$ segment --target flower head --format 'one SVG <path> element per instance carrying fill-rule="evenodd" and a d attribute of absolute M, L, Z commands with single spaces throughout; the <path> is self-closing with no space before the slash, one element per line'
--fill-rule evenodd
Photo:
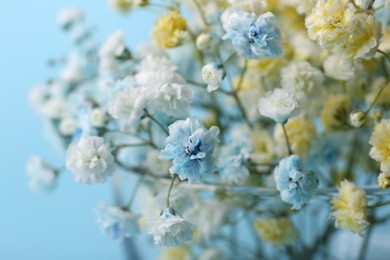
<path fill-rule="evenodd" d="M 32 190 L 37 191 L 43 190 L 46 191 L 52 191 L 56 187 L 57 183 L 57 172 L 54 168 L 49 165 L 41 158 L 37 156 L 32 156 L 28 161 L 26 167 L 26 172 L 29 179 L 29 185 Z"/>
<path fill-rule="evenodd" d="M 158 45 L 165 48 L 172 48 L 180 45 L 182 41 L 186 35 L 186 20 L 181 16 L 179 12 L 175 11 L 168 14 L 161 16 L 157 21 L 153 29 L 152 33 L 153 37 Z"/>
<path fill-rule="evenodd" d="M 161 211 L 160 217 L 155 219 L 150 222 L 146 230 L 148 234 L 153 236 L 155 244 L 160 246 L 175 247 L 179 246 L 184 243 L 192 239 L 193 231 L 194 226 L 190 223 L 177 214 L 172 208 L 166 208 Z"/>
<path fill-rule="evenodd" d="M 278 166 L 274 169 L 274 177 L 276 184 L 276 186 L 280 193 L 282 200 L 292 205 L 292 209 L 299 209 L 312 198 L 315 194 L 319 183 L 317 174 L 312 171 L 308 171 L 307 173 L 303 171 L 302 163 L 300 157 L 296 155 L 292 155 L 280 161 Z"/>
<path fill-rule="evenodd" d="M 248 160 L 249 162 L 251 148 L 247 144 L 235 142 L 222 147 L 221 152 L 219 158 L 220 158 L 219 169 L 221 178 L 223 182 L 231 184 L 239 184 L 244 182 L 248 178 L 250 174 L 248 168 Z"/>
<path fill-rule="evenodd" d="M 275 16 L 269 12 L 263 14 L 258 17 L 254 13 L 250 13 L 242 11 L 233 11 L 223 25 L 226 32 L 222 39 L 231 39 L 234 47 L 239 55 L 245 58 L 256 59 L 266 57 L 279 57 L 283 55 L 283 50 L 281 46 L 281 36 L 279 30 L 272 20 Z"/>
<path fill-rule="evenodd" d="M 282 246 L 287 245 L 293 243 L 297 235 L 297 232 L 291 220 L 285 217 L 276 218 L 266 217 L 261 217 L 254 222 L 254 227 L 257 232 L 262 239 L 267 242 L 273 245 Z"/>
<path fill-rule="evenodd" d="M 272 119 L 276 122 L 282 124 L 286 123 L 289 118 L 296 117 L 300 115 L 300 109 L 296 99 L 293 95 L 280 88 L 276 88 L 271 92 L 267 93 L 267 95 L 259 100 L 258 106 L 260 114 L 264 116 Z"/>
<path fill-rule="evenodd" d="M 382 172 L 386 172 L 390 173 L 390 152 L 389 148 L 390 144 L 390 120 L 384 119 L 380 123 L 376 125 L 373 133 L 368 143 L 373 146 L 372 147 L 369 153 L 370 157 L 379 162 L 380 162 L 380 167 Z"/>
<path fill-rule="evenodd" d="M 367 197 L 365 191 L 357 188 L 353 183 L 346 180 L 340 183 L 339 192 L 339 196 L 333 197 L 332 200 L 332 212 L 330 216 L 334 218 L 336 227 L 346 229 L 348 229 L 354 233 L 363 234 L 365 230 L 368 225 L 367 218 Z"/>
<path fill-rule="evenodd" d="M 135 235 L 139 233 L 139 228 L 138 221 L 140 216 L 132 213 L 121 208 L 112 206 L 105 203 L 101 203 L 96 211 L 97 217 L 97 222 L 103 232 L 109 236 L 113 239 L 123 240 L 124 239 Z"/>
<path fill-rule="evenodd" d="M 390 173 L 387 173 L 381 172 L 378 177 L 377 180 L 378 184 L 381 189 L 386 189 L 390 188 Z"/>
<path fill-rule="evenodd" d="M 218 89 L 221 82 L 224 78 L 226 74 L 222 65 L 220 64 L 214 63 L 210 63 L 202 67 L 202 77 L 205 83 L 208 84 L 207 87 L 208 92 L 210 92 L 214 91 Z"/>
<path fill-rule="evenodd" d="M 172 173 L 178 174 L 181 180 L 188 179 L 188 183 L 201 183 L 204 177 L 210 174 L 216 170 L 215 158 L 214 158 L 213 154 L 215 146 L 218 140 L 219 128 L 214 126 L 207 130 L 203 125 L 199 119 L 188 118 L 185 120 L 179 120 L 169 126 L 169 135 L 166 140 L 167 144 L 164 150 L 161 151 L 161 158 L 165 160 L 169 160 L 173 159 L 173 164 L 169 171 Z"/>
<path fill-rule="evenodd" d="M 108 176 L 111 176 L 114 170 L 114 159 L 107 144 L 105 144 L 103 138 L 95 136 L 83 136 L 76 142 L 70 145 L 67 152 L 66 167 L 72 172 L 77 182 L 81 182 L 89 184 L 100 183 L 105 182 Z"/>

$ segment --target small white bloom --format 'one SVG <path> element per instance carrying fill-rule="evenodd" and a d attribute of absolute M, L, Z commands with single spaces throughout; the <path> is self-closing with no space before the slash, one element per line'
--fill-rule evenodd
<path fill-rule="evenodd" d="M 152 112 L 156 111 L 157 112 L 159 111 L 164 113 L 169 116 L 182 117 L 186 115 L 192 96 L 192 92 L 186 85 L 180 84 L 174 84 L 176 83 L 170 84 L 168 83 L 163 85 L 158 89 L 156 91 L 153 96 L 154 101 L 151 101 L 148 107 Z"/>
<path fill-rule="evenodd" d="M 97 223 L 100 227 L 102 232 L 109 236 L 113 239 L 123 240 L 123 239 L 137 235 L 140 232 L 138 222 L 141 215 L 134 214 L 128 211 L 121 208 L 112 206 L 102 202 L 96 210 L 97 218 Z"/>
<path fill-rule="evenodd" d="M 202 50 L 207 49 L 211 47 L 212 39 L 211 35 L 208 33 L 202 33 L 197 37 L 196 41 L 196 45 L 199 50 Z"/>
<path fill-rule="evenodd" d="M 66 136 L 70 136 L 71 135 L 77 130 L 77 126 L 76 122 L 73 118 L 69 117 L 63 118 L 59 126 L 59 129 L 62 135 Z"/>
<path fill-rule="evenodd" d="M 68 170 L 72 172 L 76 181 L 86 183 L 88 184 L 101 183 L 105 182 L 108 176 L 111 176 L 114 170 L 114 158 L 107 144 L 105 144 L 103 138 L 95 136 L 83 136 L 76 142 L 71 144 L 68 149 L 67 153 L 66 166 Z"/>
<path fill-rule="evenodd" d="M 218 89 L 221 82 L 224 78 L 226 74 L 221 64 L 214 63 L 210 63 L 202 67 L 202 77 L 204 81 L 207 85 L 207 89 L 209 93 Z"/>
<path fill-rule="evenodd" d="M 366 113 L 363 111 L 359 109 L 355 109 L 357 110 L 353 110 L 350 114 L 350 122 L 353 127 L 358 128 L 365 124 L 366 120 L 367 120 Z"/>
<path fill-rule="evenodd" d="M 92 111 L 91 116 L 91 121 L 92 125 L 96 127 L 100 127 L 104 126 L 105 123 L 107 118 L 106 114 L 103 110 L 96 108 Z"/>
<path fill-rule="evenodd" d="M 159 218 L 157 218 L 151 221 L 148 226 L 146 232 L 154 237 L 155 244 L 160 246 L 175 247 L 179 246 L 188 241 L 192 239 L 194 225 L 184 219 L 180 216 L 171 208 L 166 208 L 162 210 Z"/>
<path fill-rule="evenodd" d="M 70 8 L 65 8 L 61 10 L 58 16 L 58 22 L 61 27 L 65 28 L 69 26 L 74 23 L 78 22 L 84 19 L 84 15 L 82 11 L 78 8 L 74 7 L 68 7 Z"/>
<path fill-rule="evenodd" d="M 326 58 L 323 64 L 325 72 L 326 75 L 332 78 L 339 80 L 347 80 L 352 79 L 355 75 L 355 69 L 352 63 L 344 59 L 342 55 L 341 55 L 333 54 L 335 55 L 331 55 Z"/>
<path fill-rule="evenodd" d="M 161 85 L 165 83 L 170 79 L 170 81 L 179 81 L 175 83 L 181 83 L 185 82 L 184 79 L 178 77 L 175 72 L 177 68 L 167 57 L 161 56 L 149 56 L 142 60 L 141 65 L 139 72 L 135 75 L 135 80 L 138 85 L 145 86 Z"/>
<path fill-rule="evenodd" d="M 276 122 L 282 124 L 286 123 L 289 118 L 293 118 L 299 116 L 301 111 L 296 99 L 293 95 L 280 88 L 276 88 L 271 92 L 267 93 L 265 97 L 260 98 L 258 105 L 259 110 L 260 114 L 264 116 L 272 119 Z"/>
<path fill-rule="evenodd" d="M 42 190 L 47 191 L 52 191 L 56 187 L 57 183 L 57 173 L 55 169 L 49 165 L 41 158 L 37 156 L 33 156 L 29 158 L 29 159 L 26 165 L 26 172 L 29 179 L 29 184 L 30 188 L 34 191 L 38 191 Z"/>

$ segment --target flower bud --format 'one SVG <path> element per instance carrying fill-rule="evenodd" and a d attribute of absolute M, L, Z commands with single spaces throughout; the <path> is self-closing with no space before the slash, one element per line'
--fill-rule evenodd
<path fill-rule="evenodd" d="M 366 113 L 363 111 L 359 109 L 355 109 L 357 110 L 353 110 L 350 114 L 350 122 L 353 127 L 358 128 L 365 124 L 367 118 L 366 117 Z"/>
<path fill-rule="evenodd" d="M 380 173 L 377 179 L 378 184 L 381 189 L 388 189 L 390 186 L 390 174 L 388 173 L 383 172 L 381 173 Z"/>
<path fill-rule="evenodd" d="M 62 120 L 59 126 L 60 133 L 65 136 L 69 136 L 73 134 L 76 130 L 77 129 L 77 125 L 74 119 L 70 117 L 67 117 Z"/>
<path fill-rule="evenodd" d="M 200 50 L 202 50 L 210 48 L 212 42 L 212 38 L 210 34 L 208 33 L 202 33 L 197 37 L 196 42 L 196 47 Z"/>
<path fill-rule="evenodd" d="M 97 127 L 101 127 L 105 124 L 106 118 L 106 113 L 100 109 L 94 109 L 91 114 L 91 122 L 93 126 Z"/>
<path fill-rule="evenodd" d="M 215 63 L 210 63 L 202 67 L 202 77 L 204 81 L 208 86 L 207 87 L 208 92 L 216 91 L 219 87 L 219 85 L 225 76 L 226 74 L 223 68 L 223 65 Z"/>

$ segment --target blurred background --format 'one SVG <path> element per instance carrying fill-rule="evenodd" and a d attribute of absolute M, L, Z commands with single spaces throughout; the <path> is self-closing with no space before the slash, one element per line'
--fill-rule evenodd
<path fill-rule="evenodd" d="M 51 194 L 37 193 L 30 191 L 25 174 L 25 162 L 30 155 L 38 155 L 52 162 L 56 162 L 58 166 L 63 165 L 64 156 L 55 150 L 44 136 L 42 118 L 35 113 L 28 103 L 28 94 L 31 87 L 48 79 L 56 76 L 56 71 L 47 66 L 49 58 L 63 58 L 68 52 L 67 42 L 57 23 L 57 14 L 64 7 L 80 7 L 85 13 L 88 22 L 96 27 L 96 38 L 100 43 L 111 33 L 120 28 L 126 32 L 127 43 L 132 49 L 138 43 L 149 38 L 149 31 L 155 19 L 155 14 L 144 10 L 134 11 L 131 15 L 125 16 L 119 14 L 109 8 L 107 1 L 85 0 L 81 1 L 71 0 L 35 0 L 33 1 L 0 1 L 0 122 L 1 127 L 0 142 L 2 146 L 0 160 L 1 169 L 0 178 L 0 259 L 114 259 L 124 259 L 123 249 L 121 244 L 100 233 L 95 221 L 94 209 L 102 199 L 110 203 L 113 197 L 110 185 L 99 185 L 89 186 L 75 183 L 70 173 L 61 175 L 58 189 Z M 147 250 L 152 258 L 153 250 Z"/>

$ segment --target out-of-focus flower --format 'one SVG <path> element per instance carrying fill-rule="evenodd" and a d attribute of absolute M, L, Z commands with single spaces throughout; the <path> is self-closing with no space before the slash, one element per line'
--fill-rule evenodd
<path fill-rule="evenodd" d="M 367 218 L 367 197 L 365 191 L 357 188 L 353 183 L 346 180 L 340 183 L 339 192 L 339 196 L 332 197 L 332 213 L 329 215 L 335 219 L 335 224 L 337 228 L 348 229 L 353 232 L 362 235 L 366 229 L 368 225 Z"/>
<path fill-rule="evenodd" d="M 344 59 L 342 55 L 341 55 L 334 54 L 329 56 L 324 60 L 323 67 L 324 65 L 325 74 L 330 77 L 339 80 L 347 80 L 352 79 L 355 75 L 355 69 L 352 63 Z"/>
<path fill-rule="evenodd" d="M 74 134 L 73 133 L 77 130 L 77 125 L 76 121 L 72 118 L 71 117 L 67 117 L 63 119 L 60 124 L 59 127 L 60 132 L 65 136 L 69 136 Z"/>
<path fill-rule="evenodd" d="M 286 130 L 288 134 L 290 144 L 293 152 L 301 156 L 307 156 L 309 153 L 312 141 L 316 138 L 316 127 L 312 120 L 305 117 L 299 117 L 301 118 L 290 119 L 285 125 Z M 274 138 L 276 142 L 276 148 L 278 152 L 279 156 L 287 156 L 288 154 L 286 142 L 283 130 L 281 125 L 276 125 L 274 132 Z"/>
<path fill-rule="evenodd" d="M 188 241 L 192 239 L 193 231 L 194 226 L 189 222 L 184 219 L 180 216 L 171 208 L 166 208 L 161 211 L 160 217 L 152 220 L 151 221 L 148 226 L 146 232 L 154 237 L 154 241 L 156 245 L 162 246 L 173 247 L 177 247 Z"/>
<path fill-rule="evenodd" d="M 376 125 L 373 133 L 370 138 L 369 143 L 372 147 L 369 153 L 370 157 L 379 162 L 380 162 L 380 167 L 382 172 L 390 173 L 390 152 L 389 148 L 390 144 L 390 119 L 383 119 L 380 123 Z"/>
<path fill-rule="evenodd" d="M 208 33 L 202 33 L 197 37 L 196 41 L 196 45 L 199 50 L 202 50 L 210 48 L 212 43 L 212 38 L 210 34 Z"/>
<path fill-rule="evenodd" d="M 179 12 L 174 11 L 170 13 L 162 16 L 156 21 L 153 29 L 152 34 L 155 41 L 159 46 L 166 48 L 172 48 L 177 46 L 181 44 L 182 40 L 187 36 L 186 27 L 186 20 L 181 16 Z"/>
<path fill-rule="evenodd" d="M 91 115 L 91 122 L 93 126 L 98 127 L 103 127 L 107 119 L 107 117 L 106 112 L 100 109 L 96 108 L 92 110 Z"/>
<path fill-rule="evenodd" d="M 218 89 L 221 82 L 224 78 L 226 74 L 224 69 L 222 65 L 220 64 L 214 63 L 210 63 L 202 67 L 202 77 L 204 81 L 207 85 L 207 88 L 208 92 L 212 92 Z"/>
<path fill-rule="evenodd" d="M 167 248 L 163 250 L 161 256 L 160 254 L 159 260 L 174 260 L 172 259 L 179 260 L 192 260 L 191 254 L 187 247 L 185 246 L 181 246 L 183 247 L 171 248 Z"/>
<path fill-rule="evenodd" d="M 241 11 L 233 11 L 223 25 L 226 32 L 222 39 L 231 39 L 234 47 L 238 54 L 239 55 L 245 58 L 251 59 L 255 59 L 267 57 L 281 57 L 284 53 L 281 44 L 281 36 L 279 30 L 273 22 L 274 15 L 269 12 L 263 14 L 258 17 L 253 13 L 249 13 Z"/>
<path fill-rule="evenodd" d="M 350 97 L 342 94 L 331 94 L 325 102 L 323 109 L 321 113 L 321 117 L 322 123 L 327 130 L 336 130 L 344 127 L 348 125 L 349 110 L 351 105 L 351 101 Z"/>
<path fill-rule="evenodd" d="M 133 8 L 139 6 L 144 6 L 148 4 L 148 0 L 109 0 L 109 3 L 112 8 L 118 11 L 125 13 L 132 9 Z"/>
<path fill-rule="evenodd" d="M 248 161 L 250 157 L 250 153 L 251 149 L 247 144 L 239 142 L 226 145 L 221 148 L 221 152 L 219 158 L 219 170 L 221 179 L 224 183 L 235 184 L 240 184 L 246 181 L 250 174 L 248 167 Z"/>
<path fill-rule="evenodd" d="M 285 124 L 289 118 L 293 118 L 299 116 L 301 112 L 297 101 L 293 95 L 280 88 L 276 88 L 271 92 L 267 93 L 267 95 L 259 100 L 258 106 L 260 114 L 264 116 L 272 119 L 276 122 L 281 124 Z"/>
<path fill-rule="evenodd" d="M 236 10 L 239 10 L 251 13 L 259 14 L 264 11 L 267 6 L 267 1 L 265 0 L 228 0 L 228 3 L 229 1 L 231 7 Z"/>
<path fill-rule="evenodd" d="M 173 159 L 173 164 L 169 171 L 173 174 L 178 174 L 180 179 L 183 180 L 188 179 L 188 183 L 199 183 L 203 182 L 203 178 L 213 173 L 217 169 L 215 157 L 213 155 L 215 146 L 218 141 L 219 127 L 212 126 L 208 131 L 204 126 L 199 119 L 188 118 L 185 120 L 179 120 L 169 126 L 169 135 L 166 140 L 167 144 L 164 150 L 161 151 L 161 158 L 165 160 L 169 160 Z"/>
<path fill-rule="evenodd" d="M 386 189 L 390 188 L 390 173 L 381 172 L 378 177 L 377 180 L 378 184 L 381 189 Z"/>
<path fill-rule="evenodd" d="M 368 10 L 372 8 L 372 4 L 373 5 L 375 0 L 355 0 L 356 5 L 362 9 L 364 10 Z"/>
<path fill-rule="evenodd" d="M 365 124 L 367 119 L 367 114 L 363 111 L 359 109 L 355 109 L 357 110 L 353 110 L 350 114 L 350 122 L 353 127 L 358 128 Z"/>
<path fill-rule="evenodd" d="M 77 141 L 69 146 L 67 153 L 66 166 L 68 170 L 72 172 L 74 177 L 77 182 L 81 182 L 89 184 L 100 183 L 105 182 L 108 176 L 111 176 L 114 170 L 114 159 L 107 144 L 105 144 L 103 138 L 95 136 L 83 136 Z"/>
<path fill-rule="evenodd" d="M 292 205 L 292 209 L 299 209 L 312 198 L 315 194 L 319 183 L 317 174 L 312 171 L 304 172 L 302 165 L 301 158 L 297 155 L 292 155 L 280 161 L 278 166 L 274 169 L 274 177 L 276 184 L 276 186 L 280 193 L 282 200 Z"/>
<path fill-rule="evenodd" d="M 79 22 L 83 20 L 84 18 L 84 14 L 81 10 L 81 9 L 74 7 L 68 7 L 70 8 L 65 8 L 61 10 L 58 16 L 58 22 L 61 27 L 65 29 L 67 29 L 74 24 Z"/>
<path fill-rule="evenodd" d="M 297 232 L 292 222 L 288 218 L 284 217 L 275 218 L 267 217 L 259 217 L 254 223 L 254 227 L 261 239 L 273 245 L 278 246 L 284 246 L 290 244 L 294 242 L 297 235 Z"/>
<path fill-rule="evenodd" d="M 112 206 L 102 202 L 96 210 L 97 219 L 97 223 L 100 227 L 102 232 L 109 236 L 113 239 L 123 240 L 123 239 L 137 235 L 139 232 L 139 228 L 138 221 L 140 216 L 118 207 Z"/>
<path fill-rule="evenodd" d="M 29 159 L 26 165 L 26 173 L 29 179 L 29 184 L 30 188 L 34 191 L 45 191 L 49 192 L 55 189 L 57 182 L 57 176 L 58 174 L 56 170 L 45 162 L 43 159 L 37 156 L 33 156 L 29 158 Z"/>

